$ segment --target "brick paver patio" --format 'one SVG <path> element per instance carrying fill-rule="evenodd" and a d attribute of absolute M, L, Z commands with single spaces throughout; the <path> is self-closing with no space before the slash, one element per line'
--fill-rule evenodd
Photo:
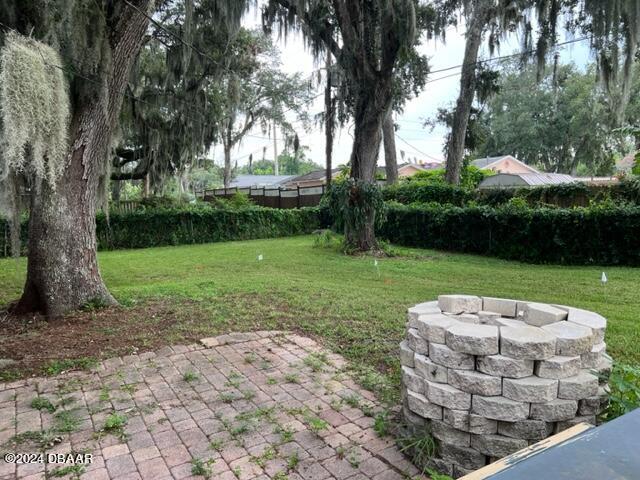
<path fill-rule="evenodd" d="M 309 480 L 348 479 L 400 480 L 418 473 L 389 440 L 378 437 L 374 431 L 372 414 L 378 407 L 372 394 L 361 388 L 340 369 L 346 364 L 341 356 L 323 351 L 313 340 L 281 332 L 257 332 L 228 335 L 207 339 L 196 345 L 166 347 L 158 351 L 106 360 L 91 372 L 73 372 L 50 378 L 36 378 L 0 385 L 0 454 L 45 451 L 44 458 L 31 458 L 35 463 L 14 464 L 0 459 L 0 479 L 80 478 L 85 479 L 162 479 L 211 478 L 226 480 L 273 479 Z M 47 458 L 47 454 L 77 454 L 74 458 Z M 92 463 L 82 465 L 88 454 L 92 455 Z M 48 463 L 43 460 L 65 460 L 57 463 Z"/>

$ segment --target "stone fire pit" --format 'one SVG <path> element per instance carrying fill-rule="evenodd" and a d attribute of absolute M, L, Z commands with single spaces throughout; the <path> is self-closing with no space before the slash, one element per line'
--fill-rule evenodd
<path fill-rule="evenodd" d="M 457 478 L 580 422 L 595 423 L 597 415 L 606 404 L 605 380 L 600 375 L 611 370 L 611 361 L 604 342 L 606 319 L 595 313 L 570 307 L 498 298 L 463 295 L 442 295 L 436 301 L 419 304 L 408 310 L 407 338 L 400 344 L 403 384 L 403 415 L 409 429 L 418 434 L 426 428 L 438 442 L 437 456 L 431 459 L 431 466 L 441 472 Z"/>

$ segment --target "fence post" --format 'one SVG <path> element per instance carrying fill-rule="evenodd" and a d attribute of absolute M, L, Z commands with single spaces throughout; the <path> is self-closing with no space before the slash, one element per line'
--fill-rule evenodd
<path fill-rule="evenodd" d="M 282 208 L 281 193 L 281 189 L 282 188 L 278 187 L 278 208 L 280 209 Z"/>
<path fill-rule="evenodd" d="M 300 187 L 301 186 L 297 185 L 297 208 L 300 208 Z"/>

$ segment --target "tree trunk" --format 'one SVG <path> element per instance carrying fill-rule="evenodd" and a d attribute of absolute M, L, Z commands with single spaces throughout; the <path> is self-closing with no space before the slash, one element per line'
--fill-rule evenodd
<path fill-rule="evenodd" d="M 351 158 L 351 178 L 368 183 L 375 183 L 375 176 L 382 135 L 382 123 L 387 111 L 390 107 L 391 97 L 390 82 L 384 83 L 378 80 L 378 88 L 360 92 L 356 100 L 355 111 L 354 143 Z M 354 191 L 351 196 L 353 205 L 360 203 L 359 207 L 363 213 L 364 221 L 359 225 L 345 225 L 345 238 L 348 245 L 359 251 L 367 251 L 376 250 L 378 246 L 375 234 L 375 211 L 373 207 L 364 203 L 368 200 L 362 197 L 358 191 Z"/>
<path fill-rule="evenodd" d="M 110 36 L 109 41 L 111 64 L 106 77 L 104 94 L 87 98 L 74 109 L 70 130 L 71 143 L 67 168 L 54 189 L 44 182 L 32 196 L 29 227 L 27 277 L 23 294 L 16 307 L 17 312 L 40 311 L 49 316 L 58 316 L 92 302 L 103 305 L 111 305 L 116 303 L 104 284 L 98 266 L 96 250 L 96 207 L 100 177 L 104 175 L 113 128 L 118 118 L 122 102 L 122 94 L 148 25 L 148 19 L 132 8 L 124 5 L 118 17 L 109 19 Z M 134 0 L 132 4 L 147 12 L 154 0 Z"/>
<path fill-rule="evenodd" d="M 231 172 L 232 174 L 231 167 L 231 147 L 226 145 L 224 147 L 224 161 L 223 178 L 223 182 L 224 188 L 228 188 L 231 181 Z"/>
<path fill-rule="evenodd" d="M 327 51 L 326 64 L 326 68 L 327 76 L 324 95 L 325 111 L 325 145 L 326 167 L 325 182 L 328 187 L 331 183 L 332 179 L 332 156 L 334 136 L 335 118 L 335 114 L 334 103 L 332 99 L 331 86 L 332 88 L 331 70 L 332 60 L 331 53 Z"/>
<path fill-rule="evenodd" d="M 273 128 L 273 138 L 274 160 L 274 175 L 279 175 L 278 149 L 277 145 L 276 130 L 277 132 L 276 125 L 275 121 L 274 119 Z"/>
<path fill-rule="evenodd" d="M 360 92 L 356 101 L 354 116 L 354 141 L 350 158 L 351 164 L 351 177 L 357 179 L 369 182 L 374 182 L 382 135 L 382 122 L 390 103 L 391 93 L 390 88 L 379 87 L 378 91 Z M 389 99 L 383 104 L 379 103 L 385 95 Z"/>
<path fill-rule="evenodd" d="M 476 65 L 479 49 L 482 39 L 484 28 L 487 22 L 487 15 L 491 6 L 492 0 L 474 0 L 473 5 L 473 11 L 467 27 L 465 50 L 460 83 L 460 90 L 453 117 L 451 130 L 447 148 L 446 170 L 445 177 L 446 181 L 451 184 L 459 184 L 465 146 L 465 140 L 470 113 L 474 99 L 476 84 Z"/>
<path fill-rule="evenodd" d="M 382 128 L 385 159 L 386 181 L 386 185 L 392 185 L 398 182 L 398 170 L 395 140 L 395 131 L 391 108 L 389 111 L 385 117 Z"/>

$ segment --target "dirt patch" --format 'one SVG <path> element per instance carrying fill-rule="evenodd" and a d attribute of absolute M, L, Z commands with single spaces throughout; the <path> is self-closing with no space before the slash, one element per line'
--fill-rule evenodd
<path fill-rule="evenodd" d="M 154 330 L 163 328 L 170 324 L 174 310 L 168 303 L 160 302 L 130 308 L 118 307 L 94 311 L 78 312 L 58 319 L 48 319 L 40 315 L 18 316 L 4 313 L 0 318 L 0 357 L 17 360 L 18 364 L 12 367 L 19 370 L 20 376 L 43 373 L 42 369 L 56 360 L 74 358 L 101 358 L 114 355 L 123 355 L 156 348 L 164 343 L 162 335 L 151 335 L 149 318 L 153 319 Z"/>
<path fill-rule="evenodd" d="M 155 350 L 165 345 L 193 343 L 204 337 L 235 331 L 244 331 L 279 328 L 303 333 L 297 324 L 302 315 L 275 295 L 248 293 L 244 292 L 222 296 L 213 302 L 209 300 L 200 302 L 187 299 L 165 298 L 149 300 L 131 307 L 124 306 L 88 311 L 81 311 L 56 319 L 48 319 L 40 315 L 14 315 L 0 311 L 0 358 L 13 359 L 16 363 L 0 371 L 0 382 L 29 376 L 56 373 L 61 369 L 89 367 L 95 360 Z M 77 362 L 63 362 L 70 359 L 81 360 Z"/>

